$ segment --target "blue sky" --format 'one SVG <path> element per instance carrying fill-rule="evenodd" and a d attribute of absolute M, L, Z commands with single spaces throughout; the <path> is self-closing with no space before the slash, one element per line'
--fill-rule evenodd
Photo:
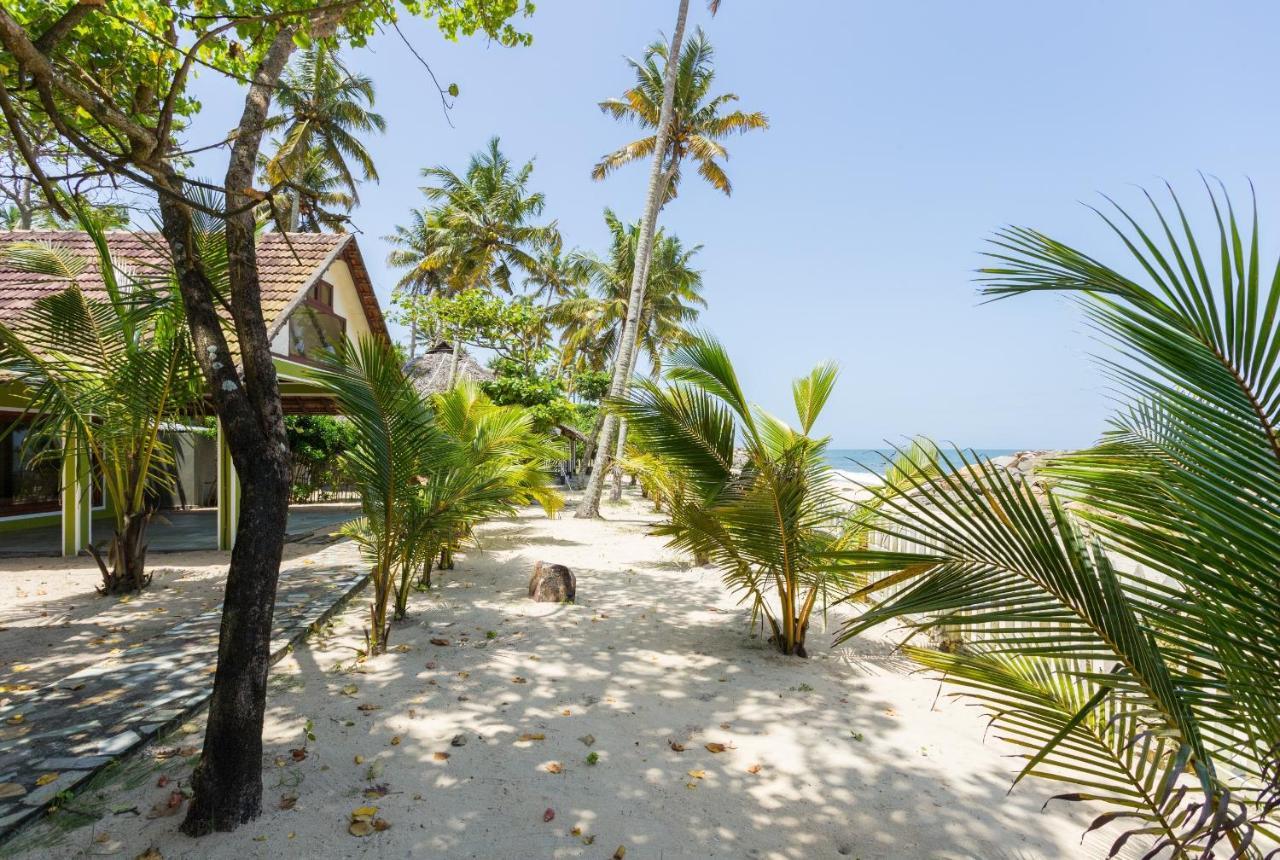
<path fill-rule="evenodd" d="M 877 3 L 848 0 L 786 4 L 761 0 L 727 0 L 714 20 L 693 0 L 691 23 L 705 26 L 717 50 L 718 88 L 739 93 L 743 108 L 767 111 L 773 128 L 730 141 L 732 199 L 689 179 L 663 217 L 666 228 L 705 248 L 699 256 L 710 306 L 702 323 L 728 345 L 751 395 L 768 408 L 790 415 L 788 381 L 824 358 L 840 362 L 843 380 L 819 427 L 840 447 L 870 447 L 917 432 L 973 447 L 1065 447 L 1089 444 L 1103 427 L 1110 403 L 1104 379 L 1089 357 L 1096 345 L 1069 302 L 1042 296 L 981 305 L 972 279 L 985 238 L 1005 223 L 1032 226 L 1107 260 L 1123 263 L 1123 251 L 1082 204 L 1104 191 L 1134 203 L 1135 187 L 1169 179 L 1195 208 L 1203 205 L 1197 170 L 1221 176 L 1242 199 L 1252 178 L 1265 217 L 1280 190 L 1276 153 L 1280 7 L 1265 2 Z M 512 159 L 536 158 L 534 181 L 570 245 L 601 249 L 606 237 L 600 211 L 608 205 L 628 219 L 640 214 L 647 167 L 634 166 L 601 183 L 589 178 L 598 157 L 636 134 L 600 113 L 595 102 L 621 92 L 632 80 L 624 61 L 673 24 L 675 0 L 543 0 L 528 26 L 534 46 L 510 50 L 478 41 L 447 44 L 423 21 L 402 26 L 443 82 L 457 82 L 462 92 L 447 122 L 427 76 L 393 32 L 348 57 L 349 64 L 374 78 L 389 133 L 370 142 L 382 182 L 364 187 L 354 220 L 380 296 L 386 301 L 396 275 L 384 266 L 385 235 L 421 202 L 419 168 L 439 162 L 457 168 L 494 133 Z M 206 80 L 193 140 L 232 126 L 242 93 Z"/>

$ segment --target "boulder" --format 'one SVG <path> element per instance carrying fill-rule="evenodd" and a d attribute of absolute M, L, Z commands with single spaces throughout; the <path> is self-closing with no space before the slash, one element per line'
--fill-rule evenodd
<path fill-rule="evenodd" d="M 557 603 L 574 602 L 576 593 L 576 580 L 571 571 L 564 565 L 538 561 L 535 566 L 528 588 L 528 597 L 537 602 L 548 602 Z"/>

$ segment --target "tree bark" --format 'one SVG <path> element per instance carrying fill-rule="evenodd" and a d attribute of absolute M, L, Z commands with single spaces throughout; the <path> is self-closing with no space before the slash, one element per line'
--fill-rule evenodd
<path fill-rule="evenodd" d="M 238 375 L 213 299 L 214 291 L 195 246 L 191 209 L 181 202 L 182 179 L 170 170 L 167 177 L 175 194 L 160 196 L 162 229 L 171 251 L 197 356 L 227 437 L 233 463 L 241 480 L 241 504 L 237 537 L 229 566 L 219 637 L 218 658 L 202 756 L 191 781 L 195 792 L 181 830 L 191 836 L 232 829 L 257 817 L 262 809 L 262 735 L 273 611 L 289 503 L 290 460 L 279 388 L 262 309 L 252 209 L 247 209 L 226 219 L 226 240 L 230 301 L 242 368 Z M 257 70 L 248 94 L 223 185 L 229 211 L 248 203 L 255 162 L 273 88 L 293 48 L 292 27 L 280 30 Z"/>
<path fill-rule="evenodd" d="M 627 424 L 626 420 L 620 420 L 618 424 L 617 439 L 612 468 L 612 485 L 610 499 L 614 502 L 620 502 L 622 494 L 622 471 L 619 464 L 624 457 L 627 437 Z M 630 362 L 625 376 L 624 390 L 634 376 L 640 350 L 637 344 L 637 348 L 633 349 Z M 642 317 L 642 325 L 640 330 L 643 330 L 643 314 Z M 647 285 L 647 271 L 645 275 Z"/>
<path fill-rule="evenodd" d="M 688 0 L 679 0 L 677 19 L 664 73 L 663 94 L 643 220 L 633 269 L 626 321 L 615 362 L 609 393 L 610 398 L 620 397 L 628 381 L 626 374 L 636 347 L 648 265 L 652 250 L 658 212 L 665 196 L 664 169 L 672 117 L 676 76 L 689 5 Z M 600 518 L 600 499 L 603 491 L 605 474 L 617 425 L 617 415 L 606 414 L 587 487 L 575 513 L 576 518 Z"/>

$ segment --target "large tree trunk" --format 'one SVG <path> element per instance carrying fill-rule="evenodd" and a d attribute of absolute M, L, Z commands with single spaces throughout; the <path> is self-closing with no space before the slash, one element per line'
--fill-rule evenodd
<path fill-rule="evenodd" d="M 655 233 L 657 216 L 665 195 L 664 169 L 673 110 L 675 82 L 689 5 L 688 0 L 679 0 L 678 14 L 664 73 L 663 98 L 656 135 L 654 156 L 648 185 L 645 208 L 632 276 L 627 315 L 608 394 L 613 398 L 620 397 L 629 381 L 627 375 L 637 343 L 647 270 Z M 587 487 L 575 513 L 576 518 L 599 518 L 601 497 L 617 423 L 617 416 L 608 414 L 604 421 Z"/>
<path fill-rule="evenodd" d="M 627 424 L 626 420 L 619 420 L 618 425 L 617 439 L 612 468 L 612 485 L 610 499 L 614 502 L 620 502 L 622 494 L 622 470 L 619 464 L 625 455 L 625 449 L 627 437 Z M 634 376 L 640 350 L 637 344 L 637 348 L 633 349 L 628 369 L 625 377 L 624 392 Z M 642 324 L 639 330 L 643 330 L 643 317 Z M 647 285 L 647 271 L 645 275 Z"/>
<path fill-rule="evenodd" d="M 218 658 L 202 756 L 193 777 L 194 796 L 181 829 L 194 837 L 216 830 L 230 830 L 259 816 L 262 808 L 262 734 L 274 602 L 287 519 L 290 481 L 290 459 L 279 388 L 262 309 L 253 214 L 248 193 L 273 88 L 293 48 L 291 27 L 280 31 L 256 72 L 246 100 L 224 183 L 227 204 L 226 239 L 230 300 L 242 370 L 238 373 L 214 303 L 214 289 L 197 254 L 191 210 L 170 194 L 160 195 L 163 232 L 171 250 L 196 353 L 227 440 L 234 466 L 241 480 L 241 503 L 237 537 L 228 572 L 219 637 Z M 183 181 L 172 172 L 168 176 L 172 190 L 181 195 Z"/>

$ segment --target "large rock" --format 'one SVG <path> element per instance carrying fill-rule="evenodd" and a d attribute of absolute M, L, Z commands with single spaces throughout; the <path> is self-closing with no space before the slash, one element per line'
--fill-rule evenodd
<path fill-rule="evenodd" d="M 528 596 L 536 602 L 548 602 L 557 603 L 574 602 L 576 594 L 576 580 L 571 571 L 564 565 L 538 561 L 529 583 Z"/>

